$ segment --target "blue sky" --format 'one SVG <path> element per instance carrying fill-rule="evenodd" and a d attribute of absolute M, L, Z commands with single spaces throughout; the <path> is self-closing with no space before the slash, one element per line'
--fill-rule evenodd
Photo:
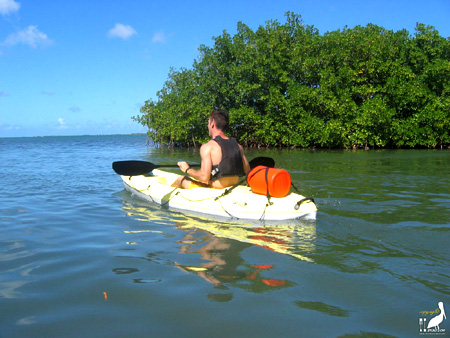
<path fill-rule="evenodd" d="M 434 26 L 443 37 L 450 37 L 450 0 L 379 0 L 375 1 L 357 0 L 242 0 L 234 1 L 220 0 L 191 1 L 165 0 L 88 0 L 65 1 L 43 0 L 0 0 L 0 137 L 63 135 L 125 134 L 146 131 L 143 127 L 131 120 L 147 99 L 157 99 L 156 93 L 162 88 L 171 68 L 190 68 L 197 56 L 200 44 L 213 45 L 212 37 L 221 35 L 224 29 L 233 35 L 239 20 L 255 30 L 269 20 L 285 21 L 285 12 L 290 11 L 301 15 L 304 22 L 317 28 L 319 33 L 371 23 L 396 31 L 405 28 L 413 35 L 416 22 Z"/>

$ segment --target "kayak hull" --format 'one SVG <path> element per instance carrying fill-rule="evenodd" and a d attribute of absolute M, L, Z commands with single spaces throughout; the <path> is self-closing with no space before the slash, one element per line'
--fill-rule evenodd
<path fill-rule="evenodd" d="M 179 175 L 162 170 L 156 169 L 150 175 L 130 176 L 121 176 L 126 190 L 142 199 L 161 205 L 176 209 L 229 218 L 260 220 L 284 220 L 302 218 L 315 219 L 317 208 L 313 200 L 293 192 L 282 198 L 270 198 L 270 203 L 267 196 L 255 194 L 251 191 L 250 187 L 241 185 L 234 188 L 229 193 L 225 193 L 228 189 L 195 188 L 189 189 L 172 188 L 171 185 Z"/>

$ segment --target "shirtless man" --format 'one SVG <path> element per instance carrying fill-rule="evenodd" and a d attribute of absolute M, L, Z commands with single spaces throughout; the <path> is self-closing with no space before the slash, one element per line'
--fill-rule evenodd
<path fill-rule="evenodd" d="M 197 186 L 200 187 L 225 188 L 236 184 L 239 180 L 239 176 L 243 176 L 250 170 L 250 166 L 244 154 L 242 146 L 238 144 L 234 138 L 227 137 L 224 132 L 228 126 L 229 122 L 228 112 L 223 110 L 214 110 L 211 114 L 208 123 L 209 134 L 212 139 L 200 147 L 201 165 L 200 170 L 196 170 L 190 167 L 187 162 L 181 161 L 177 163 L 180 169 L 189 176 L 181 176 L 173 183 L 172 187 L 180 187 L 186 189 Z"/>

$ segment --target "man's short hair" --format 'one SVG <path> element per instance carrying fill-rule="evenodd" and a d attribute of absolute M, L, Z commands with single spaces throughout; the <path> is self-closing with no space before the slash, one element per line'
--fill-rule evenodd
<path fill-rule="evenodd" d="M 225 131 L 229 124 L 229 116 L 228 111 L 219 109 L 218 109 L 211 112 L 210 117 L 214 120 L 216 127 L 220 130 Z"/>

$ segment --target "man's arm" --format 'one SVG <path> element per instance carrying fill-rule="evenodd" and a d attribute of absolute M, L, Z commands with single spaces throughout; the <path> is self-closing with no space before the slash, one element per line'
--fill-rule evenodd
<path fill-rule="evenodd" d="M 189 165 L 184 161 L 177 162 L 181 171 L 185 172 L 186 174 L 190 176 L 194 179 L 203 183 L 209 183 L 211 175 L 212 166 L 211 151 L 211 145 L 209 142 L 201 146 L 200 150 L 201 162 L 201 166 L 199 170 L 196 170 L 192 168 L 188 169 Z M 186 172 L 187 169 L 187 174 Z"/>
<path fill-rule="evenodd" d="M 244 171 L 247 174 L 250 170 L 250 166 L 248 160 L 246 158 L 244 153 L 243 148 L 240 144 L 239 147 L 240 150 L 243 163 Z"/>

